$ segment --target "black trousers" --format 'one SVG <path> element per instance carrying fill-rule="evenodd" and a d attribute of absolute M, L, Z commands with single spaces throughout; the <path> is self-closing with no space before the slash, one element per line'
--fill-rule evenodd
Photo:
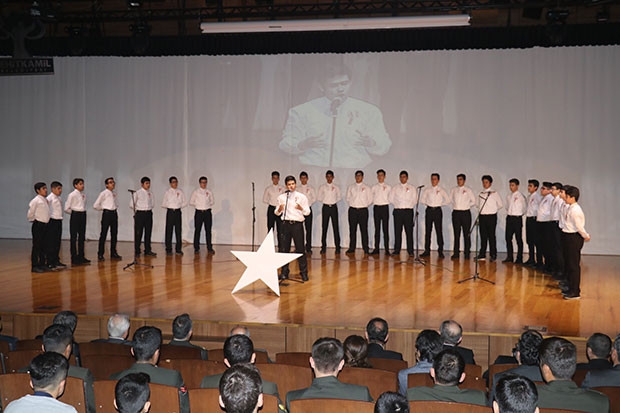
<path fill-rule="evenodd" d="M 144 241 L 145 253 L 151 252 L 151 238 L 153 222 L 153 216 L 152 211 L 136 211 L 134 217 L 134 245 L 135 255 L 140 254 L 140 246 L 143 235 L 144 235 Z"/>
<path fill-rule="evenodd" d="M 305 246 L 307 252 L 311 251 L 312 245 L 312 231 L 313 215 L 311 207 L 310 208 L 310 213 L 309 215 L 305 217 L 304 223 L 305 235 L 306 239 Z"/>
<path fill-rule="evenodd" d="M 545 221 L 543 222 L 539 222 L 541 229 L 541 246 L 542 252 L 544 259 L 544 269 L 551 272 L 555 265 L 554 259 L 556 255 L 553 249 L 553 239 L 554 235 L 555 225 L 552 221 Z"/>
<path fill-rule="evenodd" d="M 566 277 L 569 289 L 568 294 L 571 295 L 580 295 L 580 281 L 581 275 L 580 264 L 581 252 L 584 242 L 583 237 L 578 233 L 566 233 L 562 232 L 561 237 L 565 275 Z"/>
<path fill-rule="evenodd" d="M 460 245 L 461 231 L 463 235 L 464 245 L 464 254 L 469 256 L 471 249 L 471 233 L 470 235 L 472 221 L 471 212 L 470 210 L 452 210 L 452 221 L 454 236 L 454 242 L 453 253 L 458 255 L 460 252 Z"/>
<path fill-rule="evenodd" d="M 354 250 L 356 247 L 357 229 L 358 225 L 360 229 L 362 247 L 365 253 L 369 253 L 368 234 L 368 221 L 369 215 L 368 208 L 357 208 L 349 207 L 348 211 L 349 231 L 350 239 L 349 246 L 349 250 Z"/>
<path fill-rule="evenodd" d="M 540 241 L 538 240 L 539 234 L 539 228 L 535 216 L 526 218 L 526 239 L 529 251 L 529 256 L 528 261 L 538 263 L 542 263 L 542 252 L 540 248 Z"/>
<path fill-rule="evenodd" d="M 193 243 L 195 252 L 200 250 L 200 243 L 201 231 L 204 225 L 206 239 L 207 251 L 213 251 L 212 242 L 212 212 L 210 208 L 206 210 L 196 210 L 194 217 L 194 238 Z"/>
<path fill-rule="evenodd" d="M 394 253 L 399 253 L 402 246 L 402 233 L 403 229 L 405 232 L 407 251 L 410 255 L 413 254 L 413 230 L 414 226 L 413 215 L 413 209 L 395 209 L 393 210 L 394 222 Z"/>
<path fill-rule="evenodd" d="M 507 252 L 507 259 L 513 259 L 513 248 L 512 239 L 514 235 L 516 241 L 517 247 L 517 260 L 522 260 L 523 256 L 523 242 L 522 235 L 523 223 L 522 216 L 512 216 L 508 215 L 506 218 L 506 222 L 505 237 Z"/>
<path fill-rule="evenodd" d="M 32 244 L 31 259 L 32 267 L 44 267 L 46 264 L 46 260 L 45 241 L 47 224 L 36 220 L 32 222 L 32 227 L 31 231 L 32 235 Z"/>
<path fill-rule="evenodd" d="M 62 219 L 50 219 L 47 225 L 46 231 L 45 238 L 47 261 L 47 265 L 55 265 L 60 263 L 59 253 L 61 245 L 62 225 Z"/>
<path fill-rule="evenodd" d="M 561 276 L 564 272 L 565 266 L 563 254 L 562 241 L 562 231 L 559 226 L 559 221 L 552 221 L 553 225 L 551 231 L 551 254 L 553 254 L 553 266 L 551 269 L 553 273 L 557 276 Z"/>
<path fill-rule="evenodd" d="M 103 256 L 105 251 L 105 242 L 107 237 L 108 231 L 110 231 L 111 239 L 110 250 L 111 254 L 117 254 L 117 249 L 118 217 L 116 210 L 104 210 L 102 214 L 101 225 L 101 231 L 99 239 L 98 252 L 98 256 Z"/>
<path fill-rule="evenodd" d="M 72 211 L 70 219 L 70 251 L 72 260 L 73 260 L 79 257 L 84 258 L 85 256 L 84 248 L 85 242 L 86 220 L 86 211 Z"/>
<path fill-rule="evenodd" d="M 325 249 L 327 245 L 327 235 L 329 224 L 329 222 L 331 219 L 334 241 L 336 249 L 340 249 L 340 239 L 339 226 L 338 209 L 337 204 L 329 205 L 324 204 L 322 208 L 322 224 L 321 247 L 323 249 Z"/>
<path fill-rule="evenodd" d="M 175 247 L 176 252 L 182 252 L 182 218 L 181 209 L 172 209 L 168 208 L 166 214 L 165 237 L 165 248 L 167 253 L 172 252 L 172 234 L 174 229 L 176 243 Z"/>
<path fill-rule="evenodd" d="M 486 253 L 488 243 L 490 251 L 491 258 L 496 258 L 497 254 L 496 228 L 497 222 L 497 214 L 492 214 L 488 215 L 479 215 L 479 224 L 481 243 L 479 255 L 484 256 Z"/>
<path fill-rule="evenodd" d="M 300 274 L 304 277 L 308 276 L 307 260 L 304 247 L 304 232 L 303 223 L 298 221 L 281 221 L 281 230 L 279 233 L 279 252 L 284 253 L 290 253 L 291 241 L 293 241 L 295 245 L 295 253 L 301 253 L 302 255 L 298 259 Z M 282 276 L 289 276 L 289 265 L 285 264 L 282 268 L 281 273 Z"/>
<path fill-rule="evenodd" d="M 384 244 L 385 251 L 389 251 L 389 205 L 375 205 L 373 208 L 374 232 L 374 249 L 379 251 L 380 244 L 381 232 L 383 232 Z"/>
<path fill-rule="evenodd" d="M 424 252 L 430 252 L 431 241 L 432 227 L 434 224 L 436 233 L 438 247 L 437 252 L 443 252 L 444 241 L 443 240 L 442 221 L 443 217 L 442 208 L 440 207 L 426 207 L 425 218 L 425 241 Z"/>
<path fill-rule="evenodd" d="M 270 204 L 267 210 L 267 231 L 268 231 L 273 228 L 275 228 L 278 234 L 281 230 L 281 225 L 282 221 L 280 217 L 275 214 L 275 211 L 276 207 L 271 205 Z M 279 239 L 279 235 L 277 237 L 277 239 Z"/>

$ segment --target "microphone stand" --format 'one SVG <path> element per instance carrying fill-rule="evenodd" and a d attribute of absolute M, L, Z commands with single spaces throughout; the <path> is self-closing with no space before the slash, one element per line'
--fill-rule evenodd
<path fill-rule="evenodd" d="M 330 146 L 330 150 L 329 161 L 328 166 L 332 166 L 333 157 L 335 146 L 337 116 L 338 114 L 338 107 L 342 102 L 333 100 L 331 104 L 331 108 L 330 108 L 332 120 L 332 129 Z"/>
<path fill-rule="evenodd" d="M 485 200 L 479 210 L 469 234 L 471 236 L 472 232 L 476 230 L 476 239 L 475 243 L 476 247 L 475 252 L 475 270 L 474 275 L 459 281 L 456 283 L 462 283 L 471 280 L 475 281 L 478 280 L 484 281 L 494 285 L 496 283 L 492 281 L 479 276 L 479 263 L 478 265 L 479 257 L 478 249 L 479 247 L 479 219 L 482 211 L 488 200 L 490 196 L 488 192 L 486 198 L 481 198 Z"/>
<path fill-rule="evenodd" d="M 302 280 L 295 279 L 288 277 L 289 278 L 281 279 L 279 281 L 279 285 L 283 286 L 287 286 L 290 285 L 284 282 L 286 281 L 291 281 L 303 284 L 305 282 Z M 285 207 L 283 212 L 282 219 L 284 221 L 286 217 L 286 215 L 288 204 L 290 192 L 287 189 Z M 278 232 L 279 243 L 279 247 L 280 249 L 283 244 L 283 234 L 280 233 L 282 232 Z M 290 251 L 290 245 L 289 247 L 289 251 L 286 251 L 286 252 L 287 253 L 291 252 Z M 289 271 L 289 276 L 290 274 L 290 269 Z M 283 251 L 278 251 L 281 252 L 285 252 Z M 278 219 L 280 218 L 279 216 Z"/>
<path fill-rule="evenodd" d="M 255 183 L 251 181 L 252 187 L 252 237 L 252 241 L 251 243 L 252 247 L 251 251 L 255 251 L 255 233 L 256 217 L 255 213 L 256 209 L 255 200 Z"/>
<path fill-rule="evenodd" d="M 132 208 L 134 212 L 133 219 L 134 217 L 134 246 L 137 241 L 136 236 L 136 229 L 135 231 L 136 223 L 136 204 L 135 195 L 136 191 L 130 189 L 128 190 L 131 194 L 132 202 Z M 123 267 L 123 271 L 133 266 L 143 266 L 149 268 L 154 268 L 153 265 L 141 263 L 138 260 L 134 252 L 133 257 L 134 255 L 134 260 Z"/>
<path fill-rule="evenodd" d="M 421 195 L 421 191 L 423 186 L 419 186 L 417 189 L 417 197 L 416 204 L 414 212 L 414 217 L 415 237 L 414 241 L 415 245 L 415 254 L 413 262 L 426 266 L 426 261 L 425 261 L 419 257 L 419 250 L 418 246 L 419 238 L 419 231 L 418 216 L 419 204 Z"/>

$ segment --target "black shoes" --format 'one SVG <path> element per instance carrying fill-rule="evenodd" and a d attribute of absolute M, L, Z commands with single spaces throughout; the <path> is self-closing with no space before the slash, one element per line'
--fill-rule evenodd
<path fill-rule="evenodd" d="M 98 255 L 98 261 L 99 261 L 101 262 L 105 260 L 104 256 L 102 255 Z"/>
<path fill-rule="evenodd" d="M 502 263 L 513 263 L 513 259 L 511 258 L 507 258 L 503 260 Z"/>
<path fill-rule="evenodd" d="M 420 257 L 428 257 L 430 256 L 430 252 L 428 251 L 424 251 L 421 255 L 420 253 Z"/>
<path fill-rule="evenodd" d="M 184 254 L 183 251 L 176 251 L 176 255 L 183 255 Z"/>
<path fill-rule="evenodd" d="M 379 249 L 373 249 L 370 253 L 370 255 L 378 255 L 379 253 Z"/>
<path fill-rule="evenodd" d="M 443 252 L 441 251 L 439 252 L 438 253 L 438 257 L 443 259 L 444 257 L 445 259 L 445 256 Z"/>
<path fill-rule="evenodd" d="M 111 259 L 116 260 L 120 260 L 123 258 L 117 253 L 112 253 L 111 255 Z"/>
<path fill-rule="evenodd" d="M 346 252 L 346 254 L 354 254 L 355 252 L 355 250 L 353 249 L 348 249 Z"/>
<path fill-rule="evenodd" d="M 326 249 L 325 248 L 321 248 L 320 250 L 320 254 L 324 254 L 326 253 Z"/>
<path fill-rule="evenodd" d="M 497 258 L 496 256 L 491 256 L 490 258 L 490 262 L 495 262 Z"/>
<path fill-rule="evenodd" d="M 452 254 L 451 257 L 452 260 L 458 260 L 459 258 L 459 254 Z"/>
<path fill-rule="evenodd" d="M 147 252 L 146 251 L 144 255 L 146 256 L 155 257 L 157 256 L 157 254 L 151 251 Z"/>
<path fill-rule="evenodd" d="M 278 279 L 281 281 L 289 279 L 289 277 L 288 273 L 285 274 L 283 273 L 279 275 Z"/>
<path fill-rule="evenodd" d="M 514 262 L 516 264 L 523 264 L 523 260 L 521 258 L 517 258 Z"/>
<path fill-rule="evenodd" d="M 46 268 L 38 266 L 34 266 L 36 267 L 32 267 L 31 272 L 36 273 L 43 273 L 47 272 Z"/>
<path fill-rule="evenodd" d="M 307 275 L 302 275 L 302 281 L 306 282 L 309 281 L 308 275 L 306 274 Z"/>

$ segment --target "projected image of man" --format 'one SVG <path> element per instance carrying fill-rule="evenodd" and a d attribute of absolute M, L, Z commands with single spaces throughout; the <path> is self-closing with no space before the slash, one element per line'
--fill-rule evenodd
<path fill-rule="evenodd" d="M 371 155 L 380 156 L 387 153 L 391 145 L 391 141 L 385 127 L 381 111 L 374 105 L 349 96 L 352 79 L 351 70 L 342 64 L 327 66 L 320 77 L 319 82 L 323 96 L 297 106 L 290 109 L 279 147 L 285 152 L 296 155 L 303 164 L 327 167 L 362 168 L 372 161 Z"/>

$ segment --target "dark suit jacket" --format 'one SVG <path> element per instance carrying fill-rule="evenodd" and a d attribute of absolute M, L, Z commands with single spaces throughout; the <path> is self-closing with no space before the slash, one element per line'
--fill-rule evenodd
<path fill-rule="evenodd" d="M 369 343 L 368 348 L 368 357 L 373 358 L 381 358 L 390 359 L 403 360 L 402 354 L 394 351 L 386 350 L 380 345 L 376 343 Z"/>
<path fill-rule="evenodd" d="M 340 382 L 336 377 L 330 376 L 314 379 L 311 386 L 307 388 L 288 392 L 286 396 L 286 406 L 288 411 L 290 411 L 290 401 L 301 399 L 324 398 L 353 400 L 366 401 L 373 401 L 368 389 L 366 386 L 362 386 Z"/>
<path fill-rule="evenodd" d="M 117 344 L 129 345 L 130 346 L 132 345 L 132 341 L 118 338 L 110 338 L 106 339 L 100 338 L 101 339 L 97 339 L 90 341 L 93 342 L 101 342 Z"/>
<path fill-rule="evenodd" d="M 415 387 L 407 389 L 407 399 L 410 401 L 420 400 L 427 401 L 437 401 L 456 402 L 473 404 L 485 406 L 487 405 L 487 399 L 483 391 L 468 389 L 459 389 L 458 386 L 443 386 L 435 384 L 433 387 Z"/>
<path fill-rule="evenodd" d="M 219 388 L 219 382 L 224 373 L 213 375 L 205 376 L 201 382 L 200 388 Z M 277 396 L 279 401 L 280 399 L 278 391 L 277 384 L 269 381 L 262 380 L 263 393 L 272 395 Z"/>
<path fill-rule="evenodd" d="M 189 413 L 189 400 L 187 391 L 184 387 L 184 383 L 181 375 L 178 371 L 159 367 L 146 363 L 134 363 L 130 368 L 120 372 L 111 375 L 109 379 L 117 380 L 131 373 L 147 373 L 150 377 L 150 381 L 153 383 L 177 387 L 179 390 L 179 396 L 181 411 L 184 413 Z"/>
<path fill-rule="evenodd" d="M 611 362 L 607 360 L 603 359 L 593 359 L 586 363 L 577 363 L 577 370 L 592 370 L 611 369 L 613 366 Z"/>
<path fill-rule="evenodd" d="M 608 397 L 601 393 L 593 390 L 579 388 L 573 381 L 567 380 L 555 380 L 546 384 L 537 384 L 538 394 L 538 408 L 552 408 L 581 411 L 595 413 L 605 413 L 609 412 L 610 406 Z"/>
<path fill-rule="evenodd" d="M 610 369 L 603 369 L 595 370 L 588 372 L 583 382 L 582 383 L 582 387 L 586 388 L 595 387 L 600 387 L 611 386 L 616 387 L 620 386 L 620 364 Z"/>
<path fill-rule="evenodd" d="M 455 349 L 463 358 L 466 364 L 476 364 L 474 359 L 474 355 L 473 350 L 458 346 L 453 346 L 446 344 L 443 345 L 443 350 L 450 349 Z"/>
<path fill-rule="evenodd" d="M 176 340 L 172 339 L 169 344 L 172 345 L 176 346 L 185 347 L 196 348 L 201 350 L 201 359 L 203 360 L 207 360 L 208 358 L 208 351 L 202 347 L 195 345 L 188 341 L 184 341 Z"/>

